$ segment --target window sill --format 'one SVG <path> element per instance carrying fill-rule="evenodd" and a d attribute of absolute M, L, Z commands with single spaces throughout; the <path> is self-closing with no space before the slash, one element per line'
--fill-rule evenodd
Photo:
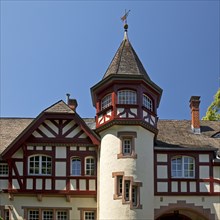
<path fill-rule="evenodd" d="M 117 159 L 127 159 L 128 158 L 137 159 L 137 155 L 138 154 L 134 153 L 130 155 L 126 155 L 119 153 L 121 154 L 117 154 Z"/>

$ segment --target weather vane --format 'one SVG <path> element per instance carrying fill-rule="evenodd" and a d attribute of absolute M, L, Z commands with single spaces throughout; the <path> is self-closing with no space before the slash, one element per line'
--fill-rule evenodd
<path fill-rule="evenodd" d="M 127 18 L 130 11 L 131 10 L 126 11 L 125 9 L 125 13 L 121 18 L 121 19 L 124 23 L 124 28 L 126 32 L 128 28 L 127 22 Z"/>

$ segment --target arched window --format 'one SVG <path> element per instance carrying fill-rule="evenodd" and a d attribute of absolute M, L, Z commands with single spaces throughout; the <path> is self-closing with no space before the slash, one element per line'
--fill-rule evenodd
<path fill-rule="evenodd" d="M 111 106 L 112 102 L 112 99 L 111 94 L 109 94 L 105 96 L 101 101 L 101 110 L 102 110 L 110 106 Z"/>
<path fill-rule="evenodd" d="M 34 155 L 29 157 L 29 174 L 32 175 L 51 175 L 52 173 L 52 161 L 51 157 L 44 155 Z"/>
<path fill-rule="evenodd" d="M 148 96 L 144 94 L 143 97 L 143 106 L 147 108 L 148 110 L 153 111 L 153 104 L 152 99 L 148 97 Z"/>
<path fill-rule="evenodd" d="M 80 176 L 81 174 L 81 159 L 76 157 L 74 158 L 72 158 L 71 165 L 71 175 L 76 176 Z"/>
<path fill-rule="evenodd" d="M 137 104 L 137 93 L 135 91 L 129 90 L 120 90 L 120 92 L 119 90 L 117 94 L 118 100 L 118 104 Z"/>
<path fill-rule="evenodd" d="M 85 174 L 88 175 L 95 175 L 95 161 L 94 157 L 88 157 L 86 158 L 85 159 Z"/>
<path fill-rule="evenodd" d="M 171 163 L 171 172 L 172 178 L 194 178 L 195 176 L 195 161 L 193 157 L 185 156 L 176 156 L 172 158 Z"/>

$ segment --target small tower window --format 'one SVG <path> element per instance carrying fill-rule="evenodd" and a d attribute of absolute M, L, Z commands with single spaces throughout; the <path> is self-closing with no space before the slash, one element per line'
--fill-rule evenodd
<path fill-rule="evenodd" d="M 89 176 L 95 175 L 95 159 L 92 157 L 87 157 L 85 161 L 86 162 L 85 167 L 85 174 L 87 175 L 91 175 Z"/>
<path fill-rule="evenodd" d="M 147 108 L 148 110 L 153 111 L 153 104 L 152 99 L 150 99 L 147 95 L 143 95 L 143 106 Z"/>
<path fill-rule="evenodd" d="M 110 106 L 111 106 L 112 102 L 112 99 L 111 94 L 106 95 L 102 100 L 101 103 L 101 110 L 102 110 Z"/>
<path fill-rule="evenodd" d="M 120 90 L 120 92 L 119 90 L 117 94 L 118 98 L 118 104 L 137 104 L 137 93 L 135 91 L 129 90 Z"/>

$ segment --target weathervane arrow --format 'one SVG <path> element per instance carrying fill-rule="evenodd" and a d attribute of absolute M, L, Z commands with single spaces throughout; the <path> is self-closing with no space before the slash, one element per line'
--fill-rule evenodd
<path fill-rule="evenodd" d="M 126 23 L 125 24 L 127 23 L 127 18 L 130 11 L 130 9 L 127 13 L 125 9 L 125 13 L 121 18 L 122 21 Z"/>

